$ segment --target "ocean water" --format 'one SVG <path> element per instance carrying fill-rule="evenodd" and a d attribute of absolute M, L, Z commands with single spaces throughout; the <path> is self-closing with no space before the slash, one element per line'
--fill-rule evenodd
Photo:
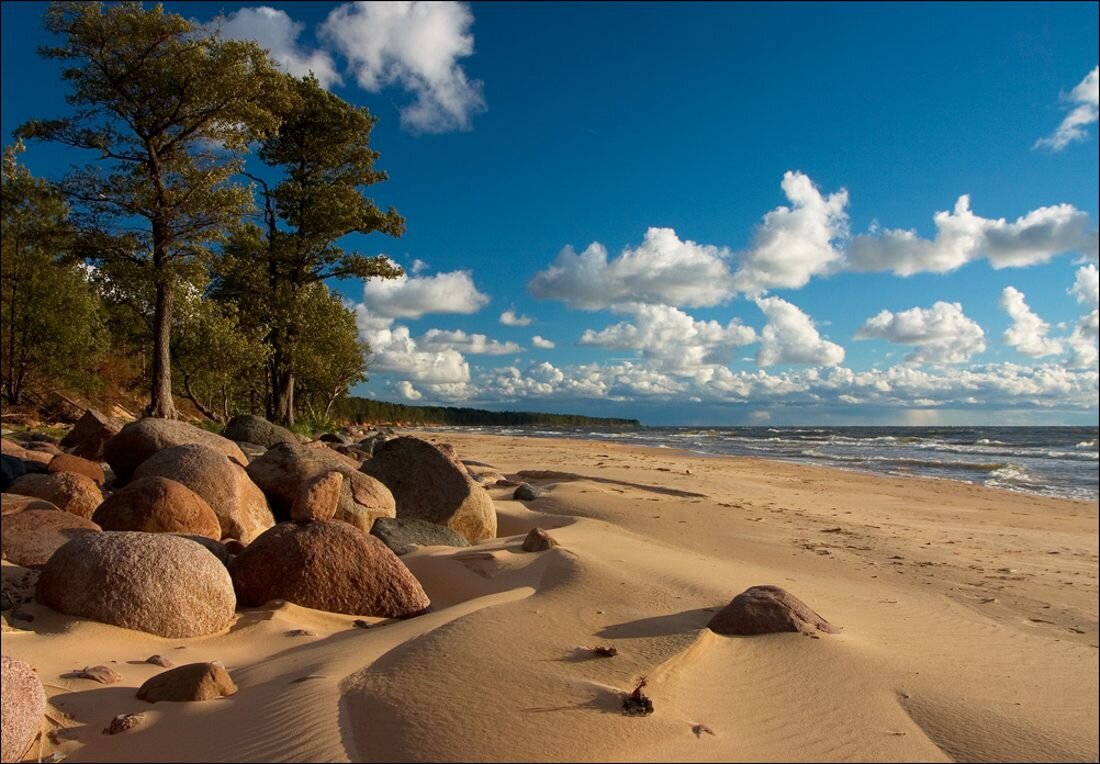
<path fill-rule="evenodd" d="M 941 478 L 1041 495 L 1096 501 L 1100 495 L 1098 480 L 1098 427 L 645 427 L 632 430 L 601 429 L 588 427 L 558 428 L 466 427 L 455 430 L 536 437 L 570 437 L 682 449 L 705 455 L 744 455 L 894 475 Z"/>

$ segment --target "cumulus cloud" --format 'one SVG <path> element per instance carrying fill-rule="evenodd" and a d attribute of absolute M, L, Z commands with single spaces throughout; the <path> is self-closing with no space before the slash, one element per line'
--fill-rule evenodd
<path fill-rule="evenodd" d="M 736 347 L 752 343 L 756 340 L 756 332 L 750 327 L 741 325 L 736 319 L 723 326 L 716 321 L 700 321 L 672 306 L 660 305 L 632 304 L 617 308 L 618 312 L 630 313 L 634 320 L 617 323 L 600 331 L 586 330 L 578 342 L 579 345 L 638 350 L 643 358 L 654 361 L 658 368 L 679 370 L 696 368 L 710 364 L 725 364 L 731 361 Z"/>
<path fill-rule="evenodd" d="M 761 368 L 779 364 L 800 364 L 834 366 L 843 362 L 845 352 L 842 347 L 821 337 L 810 317 L 796 306 L 777 297 L 755 299 L 757 304 L 768 320 L 760 336 L 760 346 L 756 358 L 757 363 Z"/>
<path fill-rule="evenodd" d="M 954 270 L 971 261 L 986 257 L 994 269 L 1033 265 L 1045 262 L 1062 252 L 1079 251 L 1087 255 L 1096 250 L 1096 235 L 1091 227 L 1088 214 L 1066 204 L 1038 208 L 1010 223 L 1004 219 L 987 219 L 972 213 L 969 195 L 962 195 L 951 212 L 941 211 L 933 215 L 937 233 L 933 239 L 922 239 L 915 231 L 891 229 L 879 233 L 859 235 L 852 240 L 848 250 L 844 269 L 854 271 L 889 271 L 902 276 L 928 271 L 942 273 Z"/>
<path fill-rule="evenodd" d="M 469 271 L 456 271 L 425 277 L 411 277 L 404 275 L 394 279 L 371 280 L 364 283 L 363 306 L 373 315 L 388 318 L 419 318 L 428 313 L 453 313 L 468 314 L 476 312 L 489 302 L 489 297 L 476 289 Z"/>
<path fill-rule="evenodd" d="M 512 308 L 503 312 L 498 319 L 500 323 L 507 326 L 529 326 L 532 322 L 532 318 L 517 314 Z"/>
<path fill-rule="evenodd" d="M 1025 294 L 1011 286 L 1003 288 L 1000 305 L 1013 320 L 1013 325 L 1002 334 L 1004 343 L 1014 348 L 1019 352 L 1032 357 L 1039 357 L 1058 354 L 1063 350 L 1061 342 L 1046 336 L 1051 327 L 1031 310 L 1025 301 Z"/>
<path fill-rule="evenodd" d="M 399 382 L 396 386 L 398 392 L 405 400 L 420 400 L 423 396 L 411 383 L 405 380 Z"/>
<path fill-rule="evenodd" d="M 474 53 L 474 38 L 471 30 L 473 15 L 465 3 L 406 0 L 398 2 L 349 2 L 334 9 L 320 28 L 321 36 L 345 56 L 358 84 L 368 91 L 377 93 L 387 86 L 398 85 L 413 95 L 414 101 L 400 111 L 402 124 L 413 131 L 432 133 L 469 128 L 473 115 L 485 110 L 481 81 L 469 79 L 458 61 Z"/>
<path fill-rule="evenodd" d="M 848 218 L 845 208 L 848 202 L 848 192 L 843 189 L 826 197 L 814 186 L 810 178 L 803 173 L 787 171 L 784 175 L 781 186 L 791 205 L 778 207 L 765 215 L 749 250 L 739 255 L 740 266 L 734 278 L 734 285 L 737 290 L 752 295 L 774 288 L 802 288 L 813 276 L 825 273 L 843 256 L 833 243 L 847 236 Z"/>
<path fill-rule="evenodd" d="M 355 310 L 361 337 L 370 344 L 371 356 L 368 366 L 371 372 L 391 372 L 408 380 L 432 384 L 448 384 L 465 383 L 470 380 L 470 368 L 463 355 L 454 349 L 429 350 L 419 347 L 417 341 L 411 337 L 408 327 L 400 325 L 385 326 L 376 318 L 372 318 L 360 304 Z"/>
<path fill-rule="evenodd" d="M 536 274 L 527 287 L 538 298 L 560 300 L 580 309 L 593 310 L 623 303 L 648 303 L 695 307 L 716 305 L 731 295 L 731 277 L 727 260 L 730 256 L 730 250 L 681 240 L 671 228 L 649 228 L 641 245 L 636 248 L 625 248 L 619 256 L 609 261 L 607 248 L 595 241 L 579 254 L 569 245 L 561 251 L 551 267 Z"/>
<path fill-rule="evenodd" d="M 555 343 L 538 335 L 532 336 L 532 343 L 534 347 L 542 349 L 552 349 L 556 347 Z"/>
<path fill-rule="evenodd" d="M 1098 338 L 1100 338 L 1100 278 L 1097 267 L 1093 265 L 1087 265 L 1077 270 L 1074 286 L 1068 291 L 1084 307 L 1084 311 L 1067 342 L 1071 352 L 1070 365 L 1079 368 L 1095 368 L 1098 362 Z"/>
<path fill-rule="evenodd" d="M 1100 66 L 1089 72 L 1085 77 L 1064 99 L 1075 105 L 1070 112 L 1051 135 L 1036 141 L 1033 148 L 1045 148 L 1055 152 L 1060 151 L 1072 142 L 1085 140 L 1088 136 L 1087 126 L 1098 121 L 1100 115 Z"/>
<path fill-rule="evenodd" d="M 327 88 L 342 81 L 331 56 L 324 50 L 308 50 L 299 44 L 298 40 L 304 27 L 304 23 L 295 21 L 284 11 L 266 6 L 241 8 L 225 17 L 219 17 L 220 32 L 223 37 L 232 39 L 253 40 L 270 52 L 273 59 L 282 70 L 294 76 L 301 77 L 312 72 L 322 87 Z"/>
<path fill-rule="evenodd" d="M 975 354 L 985 351 L 984 331 L 976 322 L 965 316 L 961 304 L 938 301 L 928 309 L 916 307 L 896 313 L 886 310 L 867 320 L 856 332 L 855 339 L 882 339 L 893 343 L 915 346 L 915 350 L 905 357 L 909 363 L 949 364 L 966 362 Z"/>
<path fill-rule="evenodd" d="M 449 331 L 434 329 L 430 329 L 422 336 L 418 342 L 419 347 L 425 351 L 438 352 L 448 350 L 456 350 L 463 353 L 473 355 L 502 355 L 523 352 L 523 348 L 515 342 L 504 342 L 493 340 L 482 334 L 469 334 L 461 330 Z"/>

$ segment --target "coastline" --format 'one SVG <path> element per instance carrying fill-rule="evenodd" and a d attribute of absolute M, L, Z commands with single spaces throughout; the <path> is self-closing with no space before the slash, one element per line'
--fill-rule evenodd
<path fill-rule="evenodd" d="M 633 760 L 671 761 L 802 760 L 1093 760 L 1097 758 L 1097 509 L 1092 503 L 1027 495 L 944 480 L 882 476 L 748 457 L 717 457 L 607 442 L 428 431 L 403 432 L 454 445 L 460 457 L 543 488 L 544 496 L 526 503 L 512 499 L 513 487 L 490 487 L 499 518 L 498 538 L 467 549 L 428 546 L 403 557 L 434 602 L 429 615 L 356 629 L 351 618 L 287 605 L 242 610 L 229 633 L 203 639 L 170 640 L 65 616 L 31 604 L 34 621 L 4 635 L 4 652 L 35 664 L 51 698 L 51 713 L 67 730 L 42 747 L 77 761 L 200 760 L 260 761 Z M 723 638 L 703 628 L 714 612 L 750 585 L 782 585 L 841 630 L 812 640 L 798 634 Z M 152 653 L 226 662 L 241 692 L 214 703 L 149 705 L 133 698 L 134 689 L 158 669 L 140 662 Z M 656 712 L 634 719 L 618 712 L 622 696 L 644 675 Z M 124 682 L 107 688 L 59 674 L 110 660 Z M 99 732 L 116 713 L 146 712 L 143 728 L 115 737 Z M 528 529 L 545 527 L 562 547 L 532 555 L 518 549 Z M 619 656 L 597 659 L 583 649 L 600 643 L 617 647 Z"/>

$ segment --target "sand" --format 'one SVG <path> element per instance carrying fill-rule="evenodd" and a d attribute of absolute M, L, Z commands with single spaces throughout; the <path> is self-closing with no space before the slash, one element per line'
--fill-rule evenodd
<path fill-rule="evenodd" d="M 357 628 L 351 618 L 285 604 L 245 610 L 228 633 L 202 639 L 170 640 L 24 606 L 35 619 L 3 634 L 3 652 L 33 664 L 48 687 L 50 732 L 29 756 L 59 752 L 70 761 L 1094 761 L 1098 759 L 1097 505 L 1036 497 L 939 480 L 884 477 L 746 458 L 717 458 L 598 442 L 432 433 L 424 436 L 456 445 L 460 454 L 545 489 L 544 496 L 526 503 L 510 499 L 514 488 L 491 488 L 500 522 L 499 538 L 466 549 L 427 547 L 403 557 L 433 601 L 432 613 L 402 622 L 371 619 L 372 629 Z M 783 586 L 842 630 L 834 635 L 719 636 L 705 629 L 708 619 L 738 593 L 757 583 Z M 145 703 L 134 698 L 137 686 L 162 669 L 142 661 L 156 652 L 177 663 L 223 660 L 240 690 L 235 696 L 203 703 Z M 643 718 L 622 715 L 621 697 L 644 676 L 655 713 Z M 124 681 L 108 686 L 60 675 L 96 663 L 112 666 Z M 524 535 L 538 525 L 562 544 L 540 554 L 520 551 Z M 118 735 L 101 734 L 115 714 L 145 712 L 142 725 Z M 614 645 L 616 657 L 598 657 L 588 648 Z M 5 576 L 23 572 L 4 563 Z"/>

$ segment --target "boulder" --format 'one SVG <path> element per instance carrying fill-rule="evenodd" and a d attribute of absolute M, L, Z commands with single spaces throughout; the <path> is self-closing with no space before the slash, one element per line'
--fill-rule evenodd
<path fill-rule="evenodd" d="M 47 473 L 61 473 L 65 472 L 81 474 L 91 479 L 99 486 L 104 486 L 106 479 L 103 469 L 95 462 L 69 454 L 63 453 L 54 456 L 47 466 Z"/>
<path fill-rule="evenodd" d="M 218 662 L 186 664 L 155 675 L 142 684 L 137 693 L 137 698 L 152 703 L 164 701 L 175 702 L 194 702 L 214 700 L 235 694 L 238 689 L 222 663 Z"/>
<path fill-rule="evenodd" d="M 357 471 L 358 464 L 322 445 L 315 447 L 308 445 L 278 444 L 248 466 L 248 474 L 267 496 L 276 518 L 280 520 L 289 519 L 299 486 L 305 481 L 331 471 L 340 472 L 344 478 L 335 519 L 351 524 L 368 533 L 376 518 L 395 516 L 394 498 L 382 483 Z"/>
<path fill-rule="evenodd" d="M 3 453 L 0 457 L 0 491 L 6 491 L 12 482 L 16 479 L 26 474 L 27 470 L 22 459 L 16 456 Z"/>
<path fill-rule="evenodd" d="M 252 482 L 244 468 L 221 453 L 201 444 L 185 444 L 162 449 L 141 464 L 134 473 L 135 478 L 159 477 L 173 480 L 184 485 L 204 500 L 217 516 L 221 528 L 220 538 L 236 538 L 247 544 L 265 530 L 273 526 L 275 521 L 263 492 Z"/>
<path fill-rule="evenodd" d="M 0 527 L 0 542 L 3 558 L 17 565 L 34 568 L 44 566 L 55 551 L 69 541 L 82 534 L 100 532 L 100 526 L 90 520 L 73 514 L 52 509 L 29 509 L 6 517 Z"/>
<path fill-rule="evenodd" d="M 27 451 L 49 454 L 53 456 L 66 453 L 51 441 L 32 440 L 27 443 L 25 447 Z"/>
<path fill-rule="evenodd" d="M 399 556 L 406 554 L 421 546 L 437 546 L 468 547 L 469 543 L 465 538 L 449 527 L 425 520 L 398 518 L 378 518 L 371 530 L 371 534 L 378 537 L 386 546 Z"/>
<path fill-rule="evenodd" d="M 62 511 L 58 507 L 51 502 L 43 499 L 11 493 L 4 493 L 0 495 L 0 514 L 7 515 L 31 509 L 43 509 L 57 511 Z"/>
<path fill-rule="evenodd" d="M 61 612 L 170 638 L 184 638 L 204 636 L 224 631 L 233 623 L 236 602 L 232 582 L 225 567 L 211 554 L 193 541 L 169 534 L 154 534 L 135 532 L 84 533 L 61 546 L 45 565 L 36 587 L 36 601 Z"/>
<path fill-rule="evenodd" d="M 527 483 L 521 483 L 513 493 L 513 499 L 525 501 L 533 500 L 538 498 L 542 495 L 543 491 Z"/>
<path fill-rule="evenodd" d="M 182 483 L 162 476 L 138 478 L 110 495 L 96 510 L 92 518 L 105 531 L 138 531 L 150 533 L 184 533 L 201 535 L 217 541 L 223 536 L 218 516 L 204 499 Z"/>
<path fill-rule="evenodd" d="M 338 433 L 327 432 L 320 435 L 317 439 L 320 441 L 333 444 L 348 445 L 351 441 L 345 436 Z"/>
<path fill-rule="evenodd" d="M 378 539 L 346 523 L 334 521 L 323 521 L 305 524 L 281 523 L 263 534 L 231 561 L 229 568 L 241 605 L 259 606 L 271 600 L 280 599 L 314 609 L 353 615 L 400 618 L 417 615 L 425 611 L 430 603 L 421 585 L 404 564 Z"/>
<path fill-rule="evenodd" d="M 76 423 L 73 428 L 60 442 L 60 446 L 74 455 L 91 460 L 103 460 L 105 446 L 108 441 L 120 432 L 120 428 L 117 424 L 99 412 L 93 409 L 88 409 Z"/>
<path fill-rule="evenodd" d="M 31 666 L 25 662 L 6 656 L 0 656 L 0 762 L 20 762 L 41 730 L 46 708 L 46 696 L 42 682 Z"/>
<path fill-rule="evenodd" d="M 827 633 L 836 633 L 836 628 L 794 596 L 782 588 L 768 585 L 751 587 L 737 596 L 724 608 L 713 616 L 707 626 L 716 633 L 730 635 L 750 635 L 783 632 L 799 632 L 810 628 Z"/>
<path fill-rule="evenodd" d="M 196 534 L 180 533 L 175 533 L 176 536 L 195 542 L 202 546 L 215 556 L 222 565 L 227 566 L 231 558 L 229 550 L 226 545 L 209 537 Z"/>
<path fill-rule="evenodd" d="M 362 472 L 381 481 L 392 492 L 396 502 L 397 516 L 407 519 L 422 519 L 448 526 L 473 543 L 496 537 L 497 519 L 492 500 L 486 490 L 467 474 L 462 464 L 435 445 L 415 437 L 399 437 L 376 446 L 372 459 L 363 464 Z"/>
<path fill-rule="evenodd" d="M 357 466 L 360 466 L 363 462 L 371 457 L 371 453 L 360 448 L 354 445 L 328 444 L 334 451 L 355 461 Z"/>
<path fill-rule="evenodd" d="M 279 443 L 300 443 L 299 437 L 286 428 L 276 425 L 261 417 L 250 415 L 239 415 L 230 419 L 221 433 L 223 437 L 236 441 L 249 443 L 269 448 Z"/>
<path fill-rule="evenodd" d="M 77 473 L 64 472 L 48 474 L 37 473 L 24 475 L 13 482 L 9 489 L 13 493 L 45 499 L 64 511 L 87 518 L 91 518 L 95 510 L 103 500 L 103 494 L 100 488 L 91 478 Z"/>
<path fill-rule="evenodd" d="M 334 519 L 342 492 L 344 477 L 341 472 L 331 471 L 308 479 L 299 485 L 291 511 L 291 519 L 296 522 L 308 522 Z"/>
<path fill-rule="evenodd" d="M 504 475 L 498 471 L 495 467 L 464 462 L 467 473 L 476 481 L 483 486 L 494 486 L 498 480 L 504 479 Z"/>
<path fill-rule="evenodd" d="M 160 450 L 186 444 L 200 444 L 219 452 L 243 467 L 248 463 L 244 453 L 231 440 L 181 421 L 147 417 L 127 425 L 105 445 L 104 457 L 115 472 L 119 485 L 129 481 L 138 466 Z"/>
<path fill-rule="evenodd" d="M 555 546 L 559 546 L 559 542 L 543 529 L 537 527 L 532 529 L 525 538 L 522 547 L 523 551 L 528 552 L 534 552 L 545 551 Z"/>
<path fill-rule="evenodd" d="M 5 438 L 0 438 L 0 454 L 22 460 L 25 472 L 45 472 L 47 466 L 52 459 L 54 455 L 41 451 L 31 450 L 16 442 Z"/>
<path fill-rule="evenodd" d="M 246 456 L 249 462 L 263 455 L 267 450 L 266 446 L 240 441 L 234 441 Z"/>

